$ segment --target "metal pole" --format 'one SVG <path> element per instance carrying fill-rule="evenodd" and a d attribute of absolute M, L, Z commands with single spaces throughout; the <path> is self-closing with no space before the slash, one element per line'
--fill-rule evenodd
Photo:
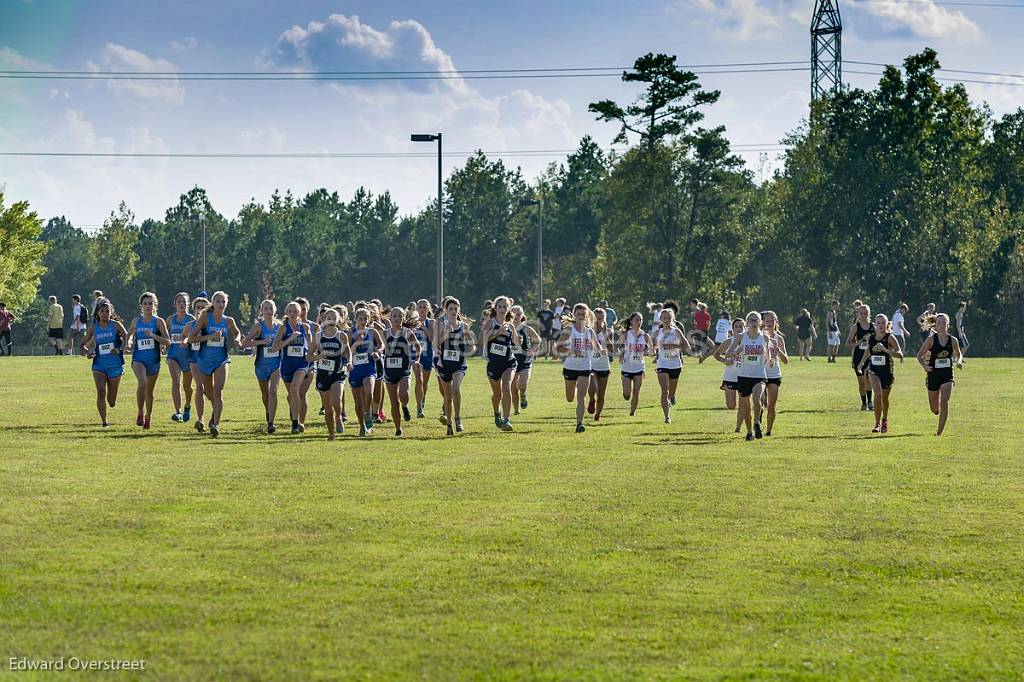
<path fill-rule="evenodd" d="M 543 196 L 539 202 L 538 252 L 538 311 L 543 309 Z"/>
<path fill-rule="evenodd" d="M 437 277 L 437 301 L 439 306 L 443 298 L 444 274 L 444 235 L 443 220 L 442 197 L 442 180 L 443 176 L 442 159 L 442 135 L 439 131 L 437 135 L 438 149 L 438 187 L 437 198 L 438 230 Z"/>

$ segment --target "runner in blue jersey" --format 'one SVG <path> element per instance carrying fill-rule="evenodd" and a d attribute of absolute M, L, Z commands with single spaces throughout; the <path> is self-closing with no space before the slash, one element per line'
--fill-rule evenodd
<path fill-rule="evenodd" d="M 285 306 L 284 313 L 285 319 L 278 329 L 270 349 L 281 354 L 280 376 L 286 385 L 292 434 L 304 432 L 305 396 L 303 389 L 305 378 L 311 368 L 306 356 L 312 339 L 310 326 L 301 320 L 301 305 L 296 301 L 291 301 Z"/>
<path fill-rule="evenodd" d="M 422 350 L 414 332 L 405 322 L 405 309 L 399 306 L 391 308 L 389 315 L 390 328 L 386 332 L 383 357 L 384 371 L 383 380 L 390 399 L 393 421 L 395 425 L 395 435 L 400 437 L 404 434 L 401 427 L 403 417 L 407 422 L 412 418 L 408 407 L 409 397 L 409 380 L 415 359 Z"/>
<path fill-rule="evenodd" d="M 426 299 L 419 299 L 416 304 L 417 323 L 413 330 L 422 347 L 414 367 L 415 387 L 417 410 L 416 417 L 421 419 L 424 415 L 425 400 L 434 363 L 433 332 L 432 326 L 434 322 L 430 302 Z"/>
<path fill-rule="evenodd" d="M 203 311 L 209 308 L 210 304 L 209 300 L 202 295 L 192 300 L 192 315 L 195 319 L 187 323 L 183 329 L 183 341 L 188 349 L 188 358 L 190 373 L 195 384 L 194 398 L 197 418 L 196 429 L 201 432 L 205 431 L 203 420 L 206 401 L 206 397 L 199 380 L 199 351 L 203 344 L 199 342 L 192 342 L 190 338 L 193 330 L 196 325 L 196 321 Z M 186 413 L 183 413 L 183 420 L 187 420 Z"/>
<path fill-rule="evenodd" d="M 267 299 L 260 304 L 260 318 L 240 343 L 241 348 L 254 348 L 255 359 L 254 368 L 265 410 L 265 417 L 268 435 L 276 431 L 275 420 L 278 400 L 277 390 L 280 379 L 281 353 L 271 348 L 281 323 L 276 318 L 277 311 L 275 301 Z"/>
<path fill-rule="evenodd" d="M 139 298 L 141 314 L 133 320 L 128 330 L 129 345 L 132 353 L 132 368 L 137 380 L 136 398 L 138 410 L 136 425 L 148 430 L 151 426 L 151 420 L 154 398 L 154 389 L 159 376 L 161 361 L 161 347 L 171 345 L 166 323 L 157 314 L 158 299 L 153 292 L 144 292 Z"/>
<path fill-rule="evenodd" d="M 346 376 L 349 351 L 346 337 L 339 325 L 340 316 L 335 308 L 327 307 L 320 315 L 321 330 L 314 336 L 306 358 L 317 366 L 316 381 L 317 390 L 320 394 L 328 433 L 328 440 L 335 440 L 337 432 L 343 432 L 344 425 L 341 419 L 341 400 L 342 390 Z"/>
<path fill-rule="evenodd" d="M 92 371 L 97 394 L 96 399 L 97 408 L 103 427 L 108 427 L 107 406 L 111 408 L 115 407 L 120 380 L 123 373 L 123 363 L 122 350 L 127 342 L 127 332 L 121 323 L 116 318 L 111 302 L 104 297 L 97 300 L 93 317 L 93 325 L 89 328 L 80 345 L 80 349 L 92 360 Z M 89 348 L 89 343 L 93 343 L 93 349 Z"/>
<path fill-rule="evenodd" d="M 203 311 L 195 324 L 189 341 L 201 343 L 197 364 L 199 371 L 198 379 L 202 388 L 212 403 L 210 423 L 210 433 L 213 438 L 219 436 L 219 427 L 223 409 L 223 392 L 227 379 L 230 360 L 228 353 L 231 344 L 238 342 L 240 334 L 234 319 L 224 314 L 228 303 L 228 295 L 222 291 L 216 291 L 211 298 L 211 307 Z M 196 428 L 201 432 L 199 421 Z"/>
<path fill-rule="evenodd" d="M 165 323 L 169 331 L 171 343 L 167 350 L 166 361 L 172 382 L 171 391 L 175 411 L 171 418 L 175 422 L 187 422 L 191 417 L 192 387 L 192 379 L 189 347 L 184 342 L 185 327 L 195 319 L 189 312 L 189 295 L 186 291 L 175 294 L 174 302 L 175 312 L 166 318 Z M 184 412 L 182 408 L 182 385 L 185 393 Z"/>
<path fill-rule="evenodd" d="M 365 307 L 357 307 L 354 314 L 355 324 L 347 339 L 350 350 L 348 373 L 348 380 L 351 387 L 356 408 L 356 412 L 360 419 L 360 436 L 371 434 L 375 418 L 372 402 L 375 385 L 377 380 L 376 361 L 380 355 L 383 342 L 379 332 L 370 325 L 370 311 Z"/>

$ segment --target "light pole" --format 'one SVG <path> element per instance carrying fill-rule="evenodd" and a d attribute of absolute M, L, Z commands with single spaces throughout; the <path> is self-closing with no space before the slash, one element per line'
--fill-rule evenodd
<path fill-rule="evenodd" d="M 437 214 L 438 224 L 437 247 L 437 304 L 440 305 L 443 299 L 444 273 L 444 237 L 442 203 L 442 181 L 443 177 L 442 160 L 442 133 L 433 134 L 411 134 L 411 142 L 437 142 L 438 162 L 437 193 Z"/>
<path fill-rule="evenodd" d="M 519 206 L 538 206 L 539 222 L 538 221 L 537 253 L 538 305 L 537 310 L 543 309 L 543 199 L 525 198 L 519 200 Z"/>
<path fill-rule="evenodd" d="M 207 270 L 206 263 L 207 241 L 206 219 L 204 215 L 202 221 L 202 291 L 208 291 L 207 286 Z"/>

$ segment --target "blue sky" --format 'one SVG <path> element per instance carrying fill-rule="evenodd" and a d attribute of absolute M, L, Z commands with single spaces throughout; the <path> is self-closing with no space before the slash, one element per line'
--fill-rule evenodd
<path fill-rule="evenodd" d="M 319 0 L 265 3 L 245 1 L 0 0 L 0 69 L 209 71 L 459 69 L 625 66 L 645 52 L 668 52 L 685 64 L 801 60 L 809 55 L 808 24 L 814 0 L 663 0 L 659 2 L 329 2 Z M 0 151 L 187 152 L 401 152 L 426 150 L 407 141 L 410 131 L 444 131 L 447 150 L 571 149 L 585 133 L 608 145 L 615 127 L 595 122 L 586 105 L 601 98 L 628 101 L 636 91 L 612 78 L 582 78 L 345 84 L 285 82 L 0 81 Z M 376 192 L 390 190 L 404 212 L 418 211 L 435 191 L 435 164 L 429 159 L 248 160 L 98 159 L 0 157 L 0 183 L 6 186 L 6 201 L 27 199 L 42 216 L 64 215 L 80 225 L 99 225 L 122 199 L 142 218 L 158 217 L 194 184 L 207 188 L 217 209 L 231 218 L 250 197 L 264 203 L 276 187 L 300 195 L 322 185 L 347 197 L 361 184 Z M 1024 74 L 1024 49 L 1017 33 L 1024 24 L 1024 9 L 939 6 L 929 1 L 842 3 L 846 59 L 892 63 L 929 45 L 937 50 L 945 67 Z M 733 144 L 774 144 L 800 123 L 808 104 L 809 74 L 802 72 L 704 75 L 701 83 L 722 91 L 721 101 L 707 111 L 708 124 L 724 124 Z M 968 85 L 971 94 L 1001 114 L 1024 105 L 1024 86 Z M 510 158 L 531 179 L 555 158 Z M 869 88 L 876 77 L 848 74 L 847 82 Z M 743 153 L 752 169 L 759 170 L 759 152 Z M 462 161 L 453 157 L 446 162 L 448 170 Z"/>

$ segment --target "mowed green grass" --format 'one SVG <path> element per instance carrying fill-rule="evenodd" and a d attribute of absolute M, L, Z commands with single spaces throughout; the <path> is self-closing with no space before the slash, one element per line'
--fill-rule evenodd
<path fill-rule="evenodd" d="M 577 436 L 557 364 L 539 361 L 526 410 L 509 435 L 494 429 L 483 367 L 474 362 L 464 387 L 465 435 L 446 439 L 438 422 L 439 398 L 432 384 L 426 418 L 413 422 L 400 442 L 383 426 L 372 439 L 344 438 L 329 444 L 318 418 L 302 437 L 260 435 L 261 409 L 249 358 L 234 359 L 219 441 L 170 422 L 169 377 L 161 375 L 155 425 L 148 434 L 134 426 L 134 377 L 126 376 L 110 430 L 98 427 L 89 365 L 82 358 L 0 358 L 4 403 L 0 436 L 0 668 L 12 657 L 146 658 L 148 677 L 177 680 L 391 678 L 1020 679 L 1024 672 L 1024 474 L 1021 461 L 1023 359 L 971 359 L 958 377 L 946 436 L 936 439 L 920 369 L 910 361 L 898 367 L 888 436 L 871 435 L 872 417 L 861 412 L 849 364 L 791 363 L 786 369 L 775 436 L 743 443 L 719 392 L 720 364 L 687 362 L 672 425 L 662 424 L 655 376 L 649 372 L 640 412 L 631 419 L 614 382 L 604 420 Z"/>

